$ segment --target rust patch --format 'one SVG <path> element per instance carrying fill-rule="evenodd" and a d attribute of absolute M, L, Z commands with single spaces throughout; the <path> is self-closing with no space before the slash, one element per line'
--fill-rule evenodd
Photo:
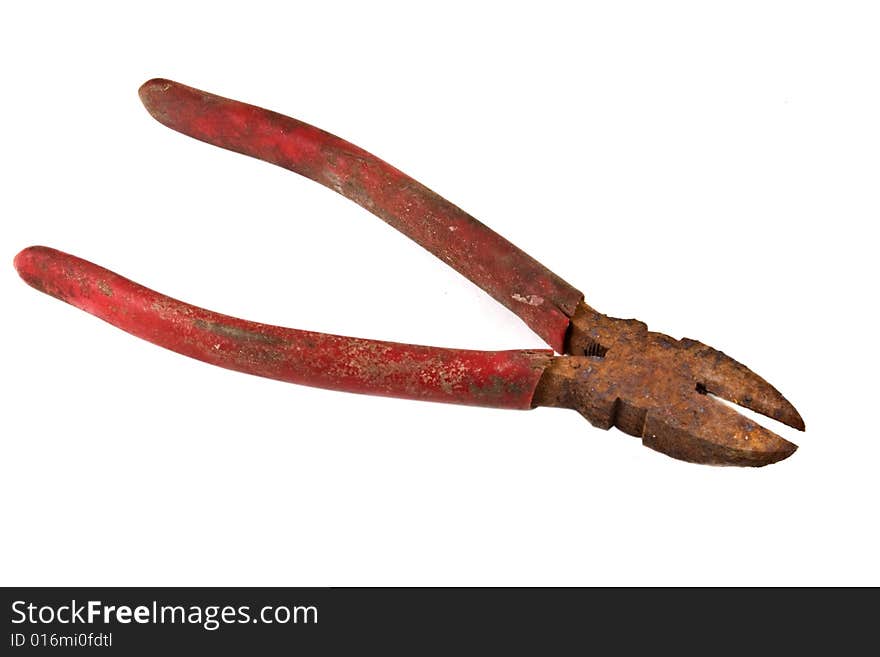
<path fill-rule="evenodd" d="M 219 336 L 237 341 L 248 342 L 258 342 L 264 344 L 276 345 L 282 343 L 281 339 L 275 336 L 218 322 L 207 321 L 200 319 L 195 319 L 192 324 L 200 330 L 204 330 Z"/>
<path fill-rule="evenodd" d="M 485 384 L 481 385 L 473 383 L 469 383 L 469 392 L 476 397 L 483 397 L 487 398 L 502 397 L 510 394 L 517 395 L 527 391 L 528 382 L 509 380 L 501 376 L 495 375 L 491 375 Z"/>
<path fill-rule="evenodd" d="M 20 272 L 20 275 L 24 282 L 33 288 L 43 293 L 62 301 L 67 302 L 67 297 L 58 289 L 54 286 L 49 286 L 41 279 L 35 276 Z"/>

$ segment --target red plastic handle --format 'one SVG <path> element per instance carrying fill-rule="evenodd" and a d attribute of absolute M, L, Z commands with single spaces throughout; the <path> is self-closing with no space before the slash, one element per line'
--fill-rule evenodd
<path fill-rule="evenodd" d="M 167 80 L 155 79 L 147 82 L 140 88 L 140 97 L 151 115 L 166 126 L 202 141 L 279 165 L 329 187 L 364 207 L 412 239 L 458 271 L 516 314 L 556 351 L 563 352 L 569 320 L 583 296 L 579 291 L 502 237 L 459 208 L 408 176 L 362 149 L 320 129 L 277 113 L 218 96 Z"/>
<path fill-rule="evenodd" d="M 29 285 L 96 316 L 136 336 L 195 359 L 229 369 L 288 382 L 343 391 L 421 400 L 517 409 L 530 409 L 533 394 L 543 371 L 554 355 L 549 350 L 485 351 L 449 349 L 353 338 L 265 325 L 223 315 L 164 296 L 90 262 L 50 248 L 37 246 L 25 249 L 15 257 L 15 268 Z"/>

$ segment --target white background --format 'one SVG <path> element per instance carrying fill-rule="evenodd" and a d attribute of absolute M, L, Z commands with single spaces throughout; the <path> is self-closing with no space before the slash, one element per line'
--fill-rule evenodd
<path fill-rule="evenodd" d="M 0 580 L 6 585 L 336 585 L 878 584 L 877 296 L 876 228 L 880 212 L 880 26 L 875 2 L 484 3 L 189 3 L 152 1 L 132 10 L 127 3 L 5 3 L 0 13 L 3 136 L 0 207 L 3 373 L 0 473 Z M 136 88 L 157 75 L 296 116 L 349 139 L 401 168 L 487 223 L 584 291 L 591 305 L 611 315 L 640 317 L 656 330 L 706 341 L 752 366 L 795 402 L 809 426 L 805 435 L 767 424 L 801 446 L 791 459 L 764 469 L 713 468 L 676 462 L 617 432 L 596 430 L 572 411 L 511 412 L 372 398 L 297 387 L 221 370 L 154 347 L 23 285 L 10 265 L 17 250 L 42 243 L 85 257 L 159 291 L 227 314 L 299 328 L 449 347 L 534 348 L 543 345 L 517 318 L 442 263 L 354 204 L 292 173 L 190 140 L 157 124 L 141 107 Z"/>

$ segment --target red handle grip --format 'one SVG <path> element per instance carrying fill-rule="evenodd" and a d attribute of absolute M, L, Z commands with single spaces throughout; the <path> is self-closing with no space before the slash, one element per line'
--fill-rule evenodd
<path fill-rule="evenodd" d="M 29 285 L 96 316 L 136 336 L 195 359 L 229 369 L 288 382 L 343 391 L 413 399 L 504 408 L 531 409 L 532 397 L 545 366 L 553 359 L 552 352 L 541 350 L 498 351 L 492 352 L 440 348 L 361 339 L 265 325 L 223 315 L 164 296 L 90 262 L 48 247 L 29 247 L 15 257 L 15 268 Z"/>
<path fill-rule="evenodd" d="M 221 97 L 167 80 L 155 79 L 147 82 L 140 88 L 140 97 L 151 115 L 166 126 L 202 141 L 279 165 L 329 187 L 364 207 L 412 239 L 458 271 L 516 314 L 556 351 L 563 352 L 569 320 L 583 296 L 579 291 L 502 237 L 462 210 L 395 168 L 356 146 L 315 127 L 277 113 Z"/>

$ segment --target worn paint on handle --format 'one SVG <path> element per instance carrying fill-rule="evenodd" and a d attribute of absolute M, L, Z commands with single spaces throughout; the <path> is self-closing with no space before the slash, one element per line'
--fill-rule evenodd
<path fill-rule="evenodd" d="M 50 248 L 37 246 L 23 250 L 15 259 L 15 268 L 29 285 L 92 314 L 132 334 L 178 353 L 225 368 L 293 383 L 343 391 L 421 400 L 505 408 L 530 409 L 533 394 L 543 371 L 554 355 L 549 350 L 485 351 L 451 349 L 360 339 L 272 326 L 226 316 L 164 296 L 90 262 Z"/>
<path fill-rule="evenodd" d="M 458 271 L 516 314 L 556 351 L 562 353 L 569 322 L 583 294 L 508 241 L 459 208 L 400 171 L 362 149 L 320 129 L 277 113 L 221 97 L 167 80 L 155 79 L 147 82 L 140 89 L 141 99 L 152 116 L 168 127 L 205 142 L 276 164 L 325 185 L 359 204 L 405 234 Z"/>

